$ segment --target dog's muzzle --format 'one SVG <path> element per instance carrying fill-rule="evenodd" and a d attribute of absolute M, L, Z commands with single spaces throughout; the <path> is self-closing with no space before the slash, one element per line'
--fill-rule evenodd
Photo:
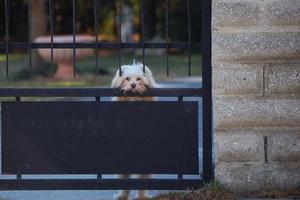
<path fill-rule="evenodd" d="M 134 84 L 133 82 L 131 85 L 132 88 L 135 88 L 136 86 L 135 82 Z"/>

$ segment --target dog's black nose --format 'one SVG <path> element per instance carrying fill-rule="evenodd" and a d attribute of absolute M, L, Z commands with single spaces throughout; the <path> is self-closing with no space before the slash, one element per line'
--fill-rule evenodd
<path fill-rule="evenodd" d="M 132 88 L 135 88 L 136 86 L 135 82 L 134 84 L 133 82 L 131 85 Z"/>

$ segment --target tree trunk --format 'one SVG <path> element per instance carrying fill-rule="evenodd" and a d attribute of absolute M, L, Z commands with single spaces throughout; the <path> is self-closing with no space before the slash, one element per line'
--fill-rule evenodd
<path fill-rule="evenodd" d="M 35 38 L 42 35 L 46 35 L 47 33 L 47 27 L 48 23 L 47 21 L 48 17 L 46 11 L 47 7 L 46 0 L 32 0 L 32 10 L 31 17 L 32 21 L 31 30 L 31 38 L 33 42 Z M 32 67 L 33 69 L 42 65 L 43 64 L 43 60 L 42 59 L 38 54 L 37 50 L 32 50 Z"/>

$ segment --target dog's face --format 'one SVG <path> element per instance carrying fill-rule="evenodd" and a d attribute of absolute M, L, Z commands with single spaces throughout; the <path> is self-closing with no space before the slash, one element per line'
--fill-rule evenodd
<path fill-rule="evenodd" d="M 139 94 L 143 94 L 149 88 L 153 88 L 157 86 L 157 85 L 152 76 L 152 72 L 150 70 L 146 65 L 145 68 L 145 72 L 143 72 L 143 65 L 139 63 L 136 63 L 132 65 L 123 65 L 121 68 L 121 77 L 119 71 L 119 69 L 116 73 L 114 78 L 112 82 L 112 87 L 114 88 L 118 88 L 123 91 L 125 95 L 131 93 Z"/>
<path fill-rule="evenodd" d="M 124 91 L 125 94 L 132 93 L 137 93 L 141 94 L 145 92 L 150 86 L 148 82 L 145 77 L 137 75 L 125 75 L 118 78 L 119 80 L 118 88 L 123 91 Z"/>

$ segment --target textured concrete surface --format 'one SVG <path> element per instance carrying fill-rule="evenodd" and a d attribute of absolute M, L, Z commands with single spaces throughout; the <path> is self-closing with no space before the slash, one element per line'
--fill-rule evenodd
<path fill-rule="evenodd" d="M 214 33 L 212 38 L 214 42 L 213 49 L 214 54 L 212 59 L 223 60 L 237 59 L 252 60 L 279 59 L 287 59 L 296 58 L 300 56 L 300 38 L 298 32 L 248 32 L 244 32 L 232 32 Z"/>
<path fill-rule="evenodd" d="M 218 180 L 227 185 L 233 190 L 242 191 L 254 191 L 264 189 L 271 189 L 275 187 L 288 187 L 298 185 L 300 178 L 299 164 L 294 162 L 288 163 L 281 165 L 273 164 L 273 165 L 256 162 L 250 162 L 244 163 L 240 162 L 235 162 L 227 163 L 221 162 L 216 164 L 216 176 Z"/>
<path fill-rule="evenodd" d="M 252 65 L 246 64 L 242 65 L 226 64 L 221 64 L 213 67 L 213 78 L 214 80 L 213 85 L 213 89 L 214 95 L 228 95 L 226 96 L 243 95 L 247 96 L 251 95 L 258 96 L 263 96 L 263 65 Z"/>
<path fill-rule="evenodd" d="M 259 17 L 259 9 L 258 5 L 254 3 L 244 2 L 230 2 L 218 1 L 214 1 L 214 5 L 213 3 L 214 8 L 212 21 L 213 25 L 213 27 L 228 26 L 244 26 L 255 25 L 258 23 Z"/>
<path fill-rule="evenodd" d="M 268 19 L 270 19 L 270 23 L 271 25 L 280 26 L 293 26 L 291 25 L 299 26 L 300 22 L 300 1 L 298 0 L 289 0 L 287 4 L 287 1 L 281 0 L 282 1 L 277 1 L 271 2 L 266 5 L 266 12 L 268 16 Z"/>
<path fill-rule="evenodd" d="M 299 97 L 300 95 L 300 63 L 298 64 L 293 64 L 279 65 L 277 64 L 266 67 L 266 95 L 274 96 L 280 96 L 284 97 L 291 96 L 289 97 L 295 96 Z"/>
<path fill-rule="evenodd" d="M 254 132 L 231 132 L 229 131 L 225 132 L 221 131 L 217 131 L 215 137 L 216 142 L 215 147 L 218 153 L 216 156 L 216 163 L 223 162 L 245 162 L 264 161 L 264 149 L 263 136 L 259 134 L 255 134 Z"/>
<path fill-rule="evenodd" d="M 269 157 L 271 161 L 277 161 L 286 162 L 291 161 L 300 162 L 300 134 L 298 133 L 294 133 L 292 134 L 280 134 L 272 135 L 268 137 L 269 145 Z"/>
<path fill-rule="evenodd" d="M 236 128 L 263 127 L 300 127 L 300 99 L 266 99 L 244 98 L 219 98 L 215 100 L 215 113 L 216 130 L 222 130 L 226 128 L 231 129 Z"/>
<path fill-rule="evenodd" d="M 237 190 L 258 190 L 273 187 L 279 187 L 298 186 L 300 182 L 299 142 L 300 128 L 300 33 L 300 0 L 213 0 L 213 27 L 212 48 L 214 101 L 216 138 L 215 142 L 217 159 L 216 166 L 216 178 L 230 187 Z M 264 145 L 264 138 L 268 139 Z"/>

